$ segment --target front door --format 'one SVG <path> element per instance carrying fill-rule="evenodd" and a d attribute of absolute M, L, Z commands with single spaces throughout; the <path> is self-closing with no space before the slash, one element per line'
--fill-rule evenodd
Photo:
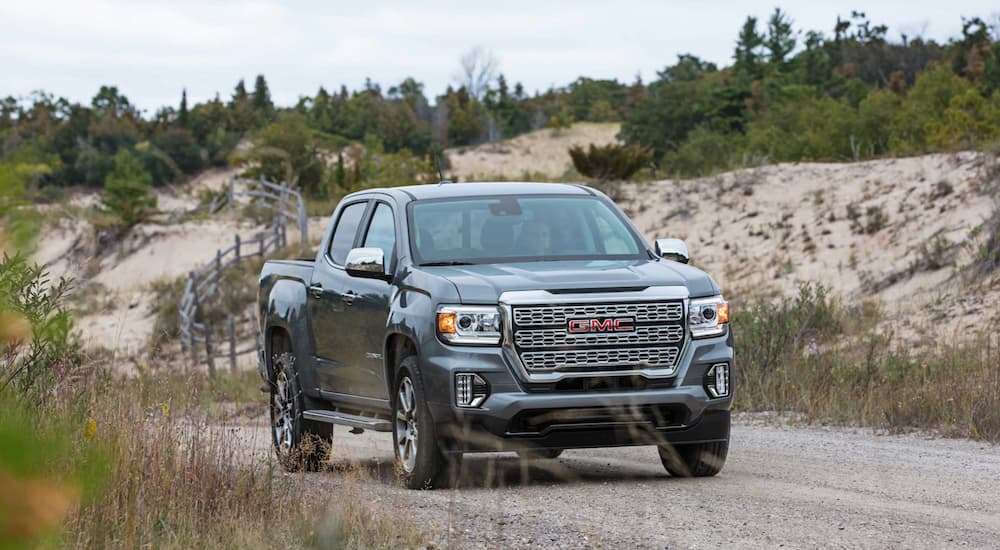
<path fill-rule="evenodd" d="M 393 285 L 384 280 L 361 278 L 355 278 L 351 285 L 354 290 L 353 311 L 351 317 L 357 320 L 359 336 L 353 363 L 357 382 L 357 395 L 384 399 L 388 399 L 383 355 L 386 329 Z M 383 250 L 387 275 L 393 273 L 396 241 L 396 225 L 392 207 L 386 202 L 376 202 L 361 242 L 362 247 L 379 248 Z"/>

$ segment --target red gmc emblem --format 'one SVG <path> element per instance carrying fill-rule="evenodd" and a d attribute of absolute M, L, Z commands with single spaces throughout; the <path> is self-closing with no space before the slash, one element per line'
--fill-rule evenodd
<path fill-rule="evenodd" d="M 635 321 L 634 317 L 621 317 L 617 318 L 571 319 L 568 323 L 568 333 L 574 333 L 616 332 L 630 332 L 635 330 Z"/>

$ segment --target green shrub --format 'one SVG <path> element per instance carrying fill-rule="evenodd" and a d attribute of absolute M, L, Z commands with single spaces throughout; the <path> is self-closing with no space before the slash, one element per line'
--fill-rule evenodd
<path fill-rule="evenodd" d="M 571 147 L 569 151 L 574 167 L 581 175 L 601 181 L 618 180 L 625 180 L 629 178 L 642 168 L 650 164 L 653 156 L 652 150 L 633 145 L 611 144 L 600 146 L 591 143 L 586 151 L 580 146 Z"/>
<path fill-rule="evenodd" d="M 53 284 L 41 266 L 31 264 L 23 255 L 6 256 L 0 264 L 0 393 L 12 391 L 31 402 L 41 402 L 56 384 L 73 375 L 80 363 L 79 342 L 72 330 L 70 315 L 64 303 L 71 284 L 65 279 Z"/>
<path fill-rule="evenodd" d="M 143 168 L 141 162 L 126 149 L 121 149 L 114 157 L 112 170 L 105 179 L 104 192 L 101 200 L 104 211 L 115 216 L 123 226 L 130 227 L 147 220 L 156 209 L 157 201 L 150 189 L 152 178 Z"/>

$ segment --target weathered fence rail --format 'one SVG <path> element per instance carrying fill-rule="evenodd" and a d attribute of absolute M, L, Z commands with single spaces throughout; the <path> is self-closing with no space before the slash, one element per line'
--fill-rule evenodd
<path fill-rule="evenodd" d="M 300 193 L 283 184 L 277 184 L 261 180 L 231 179 L 227 186 L 226 193 L 217 198 L 209 207 L 209 212 L 214 214 L 222 209 L 220 202 L 224 200 L 230 212 L 243 200 L 247 199 L 271 209 L 275 216 L 268 227 L 248 238 L 236 234 L 231 245 L 217 251 L 215 257 L 189 273 L 187 282 L 178 304 L 178 321 L 181 347 L 194 363 L 204 360 L 212 377 L 216 372 L 216 359 L 228 359 L 231 370 L 236 370 L 237 356 L 256 352 L 256 306 L 252 303 L 240 311 L 227 313 L 225 321 L 206 314 L 202 306 L 217 294 L 228 269 L 249 258 L 262 258 L 284 248 L 288 245 L 286 227 L 289 220 L 295 219 L 299 229 L 301 243 L 308 243 L 307 217 Z"/>

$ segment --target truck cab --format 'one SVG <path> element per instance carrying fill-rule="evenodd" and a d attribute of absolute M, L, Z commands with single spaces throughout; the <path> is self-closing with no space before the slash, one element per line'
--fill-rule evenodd
<path fill-rule="evenodd" d="M 530 183 L 443 184 L 366 190 L 346 197 L 337 207 L 314 260 L 268 261 L 261 271 L 259 297 L 261 374 L 270 389 L 272 430 L 277 456 L 290 468 L 318 465 L 334 425 L 391 432 L 401 479 L 412 489 L 453 484 L 465 452 L 516 451 L 525 459 L 554 458 L 566 448 L 656 445 L 665 469 L 677 476 L 715 475 L 723 466 L 728 448 L 732 394 L 733 349 L 728 306 L 713 278 L 688 264 L 688 250 L 682 241 L 667 238 L 650 244 L 608 196 L 582 185 Z"/>

